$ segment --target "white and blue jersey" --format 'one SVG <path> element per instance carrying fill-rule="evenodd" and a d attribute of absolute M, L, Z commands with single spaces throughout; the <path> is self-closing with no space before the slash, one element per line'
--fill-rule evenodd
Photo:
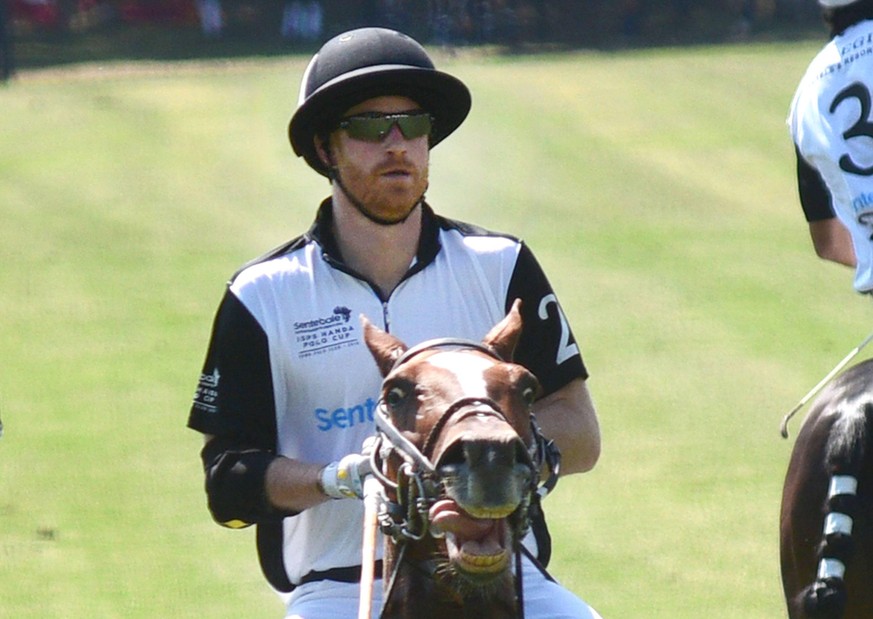
<path fill-rule="evenodd" d="M 861 292 L 873 291 L 873 19 L 851 26 L 831 40 L 812 61 L 798 87 L 791 105 L 788 122 L 798 157 L 798 178 L 801 200 L 808 222 L 835 217 L 850 231 L 857 260 L 854 287 Z"/>
<path fill-rule="evenodd" d="M 517 239 L 437 216 L 423 203 L 422 236 L 415 261 L 400 284 L 385 298 L 367 281 L 343 264 L 331 232 L 331 201 L 324 202 L 310 231 L 240 270 L 230 282 L 217 313 L 203 371 L 188 422 L 190 428 L 216 437 L 212 453 L 205 453 L 209 494 L 215 519 L 230 526 L 258 525 L 258 548 L 264 573 L 275 588 L 287 591 L 307 575 L 360 564 L 363 506 L 361 501 L 330 501 L 299 513 L 279 513 L 266 504 L 262 476 L 270 459 L 280 455 L 306 462 L 325 463 L 359 451 L 365 439 L 374 433 L 373 415 L 381 384 L 380 373 L 362 337 L 360 314 L 410 345 L 438 337 L 460 337 L 478 341 L 505 316 L 515 298 L 522 299 L 523 332 L 514 358 L 538 376 L 546 395 L 587 374 L 578 347 L 550 284 L 529 249 Z"/>

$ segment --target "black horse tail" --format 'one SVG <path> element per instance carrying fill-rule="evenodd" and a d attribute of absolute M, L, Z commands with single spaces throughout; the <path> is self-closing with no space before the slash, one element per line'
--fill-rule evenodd
<path fill-rule="evenodd" d="M 825 457 L 825 467 L 829 477 L 829 488 L 824 508 L 825 514 L 822 539 L 818 552 L 819 561 L 816 580 L 801 592 L 805 616 L 815 619 L 842 619 L 847 601 L 847 595 L 844 579 L 853 551 L 852 527 L 859 510 L 859 499 L 857 495 L 858 479 L 864 460 L 869 429 L 873 420 L 873 402 L 866 400 L 856 408 L 850 408 L 839 411 L 830 432 Z"/>

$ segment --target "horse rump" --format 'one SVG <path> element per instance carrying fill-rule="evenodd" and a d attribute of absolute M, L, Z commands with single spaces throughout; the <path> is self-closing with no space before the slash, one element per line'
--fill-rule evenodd
<path fill-rule="evenodd" d="M 873 412 L 873 363 L 867 361 L 852 368 L 839 377 L 814 403 L 794 446 L 783 489 L 781 521 L 781 556 L 783 585 L 790 619 L 857 619 L 871 617 L 873 574 L 868 573 L 867 561 L 852 561 L 858 553 L 859 541 L 864 543 L 860 553 L 866 553 L 870 535 L 866 530 L 871 524 L 862 512 L 859 496 L 871 474 L 867 456 Z"/>

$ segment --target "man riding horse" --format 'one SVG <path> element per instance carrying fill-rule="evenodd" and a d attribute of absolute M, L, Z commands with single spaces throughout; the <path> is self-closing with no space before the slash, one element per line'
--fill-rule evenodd
<path fill-rule="evenodd" d="M 220 304 L 188 425 L 206 436 L 202 453 L 210 512 L 219 523 L 236 528 L 256 524 L 260 563 L 270 584 L 284 595 L 287 617 L 307 619 L 355 618 L 359 594 L 362 520 L 361 477 L 368 472 L 368 458 L 359 453 L 365 440 L 372 435 L 381 379 L 354 318 L 361 314 L 410 345 L 441 336 L 479 340 L 520 300 L 524 327 L 514 359 L 536 375 L 543 392 L 532 408 L 545 435 L 554 438 L 563 455 L 562 474 L 584 472 L 594 467 L 601 449 L 598 422 L 586 383 L 588 375 L 577 344 L 552 287 L 529 248 L 518 239 L 437 215 L 425 201 L 430 151 L 463 123 L 471 106 L 470 92 L 460 80 L 436 69 L 422 46 L 396 31 L 368 28 L 344 33 L 325 43 L 304 71 L 298 106 L 288 128 L 293 151 L 330 182 L 330 197 L 323 201 L 310 230 L 241 269 L 231 280 Z M 526 617 L 598 617 L 582 600 L 547 577 L 528 557 L 522 563 Z M 537 518 L 524 542 L 543 564 L 548 561 L 549 541 L 543 518 Z"/>

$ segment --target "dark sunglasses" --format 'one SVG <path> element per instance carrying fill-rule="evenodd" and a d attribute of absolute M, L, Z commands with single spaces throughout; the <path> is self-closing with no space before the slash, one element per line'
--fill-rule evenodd
<path fill-rule="evenodd" d="M 429 113 L 422 111 L 395 113 L 389 114 L 374 112 L 350 116 L 343 119 L 337 125 L 342 129 L 353 139 L 370 142 L 382 142 L 395 124 L 398 126 L 404 137 L 409 140 L 431 134 L 434 119 Z"/>

